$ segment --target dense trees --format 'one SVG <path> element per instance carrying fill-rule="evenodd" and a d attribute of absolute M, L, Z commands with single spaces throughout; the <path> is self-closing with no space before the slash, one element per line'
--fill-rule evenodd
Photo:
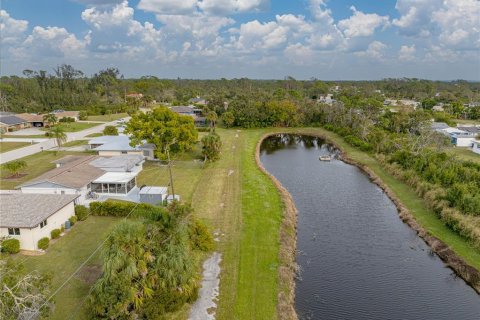
<path fill-rule="evenodd" d="M 114 126 L 105 126 L 104 131 L 103 129 L 103 133 L 104 135 L 117 136 L 118 134 L 118 129 Z"/>
<path fill-rule="evenodd" d="M 220 150 L 222 145 L 221 140 L 219 135 L 213 132 L 212 132 L 202 138 L 201 143 L 202 141 L 202 154 L 204 157 L 206 162 L 207 161 L 217 161 L 220 156 Z"/>
<path fill-rule="evenodd" d="M 199 284 L 199 278 L 197 272 L 196 250 L 207 250 L 212 248 L 213 242 L 207 230 L 203 228 L 193 219 L 191 207 L 174 203 L 166 209 L 151 206 L 143 210 L 141 215 L 142 219 L 123 221 L 114 229 L 106 244 L 102 253 L 103 261 L 103 272 L 101 278 L 94 284 L 89 300 L 93 318 L 102 319 L 130 319 L 134 318 L 151 319 L 163 319 L 167 313 L 179 309 L 184 303 L 196 300 Z"/>
<path fill-rule="evenodd" d="M 149 143 L 153 143 L 156 147 L 156 155 L 160 158 L 164 158 L 168 149 L 174 153 L 190 150 L 196 142 L 198 138 L 198 133 L 194 126 L 193 117 L 180 115 L 172 111 L 165 107 L 158 107 L 147 113 L 139 113 L 134 115 L 127 125 L 126 132 L 132 134 L 131 141 L 132 145 L 137 145 L 145 141 Z"/>

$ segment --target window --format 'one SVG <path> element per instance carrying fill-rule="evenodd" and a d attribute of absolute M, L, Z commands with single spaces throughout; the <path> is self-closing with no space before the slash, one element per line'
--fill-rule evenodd
<path fill-rule="evenodd" d="M 11 235 L 20 235 L 20 229 L 18 228 L 8 228 L 8 234 Z"/>
<path fill-rule="evenodd" d="M 47 225 L 47 220 L 45 220 L 40 223 L 40 228 L 42 228 Z"/>
<path fill-rule="evenodd" d="M 121 151 L 121 154 L 127 154 L 127 151 Z"/>
<path fill-rule="evenodd" d="M 65 194 L 65 191 L 63 190 L 61 190 L 61 194 Z"/>

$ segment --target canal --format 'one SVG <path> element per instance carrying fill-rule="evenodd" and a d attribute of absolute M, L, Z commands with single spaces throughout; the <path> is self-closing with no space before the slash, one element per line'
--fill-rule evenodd
<path fill-rule="evenodd" d="M 278 179 L 291 194 L 298 210 L 297 259 L 300 269 L 296 282 L 296 309 L 300 319 L 344 319 L 367 320 L 380 319 L 401 320 L 418 319 L 447 320 L 480 319 L 480 296 L 461 279 L 457 277 L 399 217 L 395 206 L 379 187 L 371 182 L 360 169 L 339 160 L 337 150 L 320 138 L 296 135 L 274 135 L 262 142 L 260 159 L 265 168 Z M 332 155 L 332 161 L 319 161 L 319 155 Z"/>

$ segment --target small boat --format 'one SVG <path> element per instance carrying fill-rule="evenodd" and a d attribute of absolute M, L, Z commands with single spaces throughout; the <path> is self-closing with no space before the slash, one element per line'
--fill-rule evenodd
<path fill-rule="evenodd" d="M 320 156 L 319 159 L 321 161 L 331 161 L 332 157 L 331 159 L 331 156 L 327 155 L 322 155 L 324 156 Z"/>

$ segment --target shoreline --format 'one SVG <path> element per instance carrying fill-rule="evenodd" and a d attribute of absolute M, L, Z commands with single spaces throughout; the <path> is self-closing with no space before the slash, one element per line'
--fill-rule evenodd
<path fill-rule="evenodd" d="M 390 188 L 374 171 L 367 166 L 350 158 L 344 150 L 333 140 L 320 133 L 316 134 L 311 132 L 305 133 L 293 130 L 284 130 L 286 131 L 271 132 L 263 134 L 260 138 L 256 147 L 255 158 L 258 168 L 270 178 L 276 187 L 280 194 L 284 205 L 284 217 L 282 221 L 280 232 L 280 255 L 279 280 L 286 284 L 286 289 L 280 291 L 278 297 L 278 303 L 277 310 L 279 319 L 298 319 L 296 313 L 294 306 L 295 296 L 295 272 L 297 268 L 295 256 L 296 255 L 297 210 L 291 195 L 279 181 L 276 177 L 269 173 L 263 166 L 260 160 L 260 147 L 262 142 L 267 138 L 274 135 L 283 134 L 297 134 L 321 138 L 339 150 L 341 156 L 340 160 L 348 164 L 356 166 L 358 168 L 369 177 L 370 181 L 378 186 L 394 204 L 401 220 L 417 233 L 417 234 L 432 250 L 441 260 L 470 286 L 476 293 L 480 295 L 480 271 L 470 265 L 458 255 L 447 245 L 443 241 L 432 235 L 422 226 L 416 221 L 414 217 Z"/>

